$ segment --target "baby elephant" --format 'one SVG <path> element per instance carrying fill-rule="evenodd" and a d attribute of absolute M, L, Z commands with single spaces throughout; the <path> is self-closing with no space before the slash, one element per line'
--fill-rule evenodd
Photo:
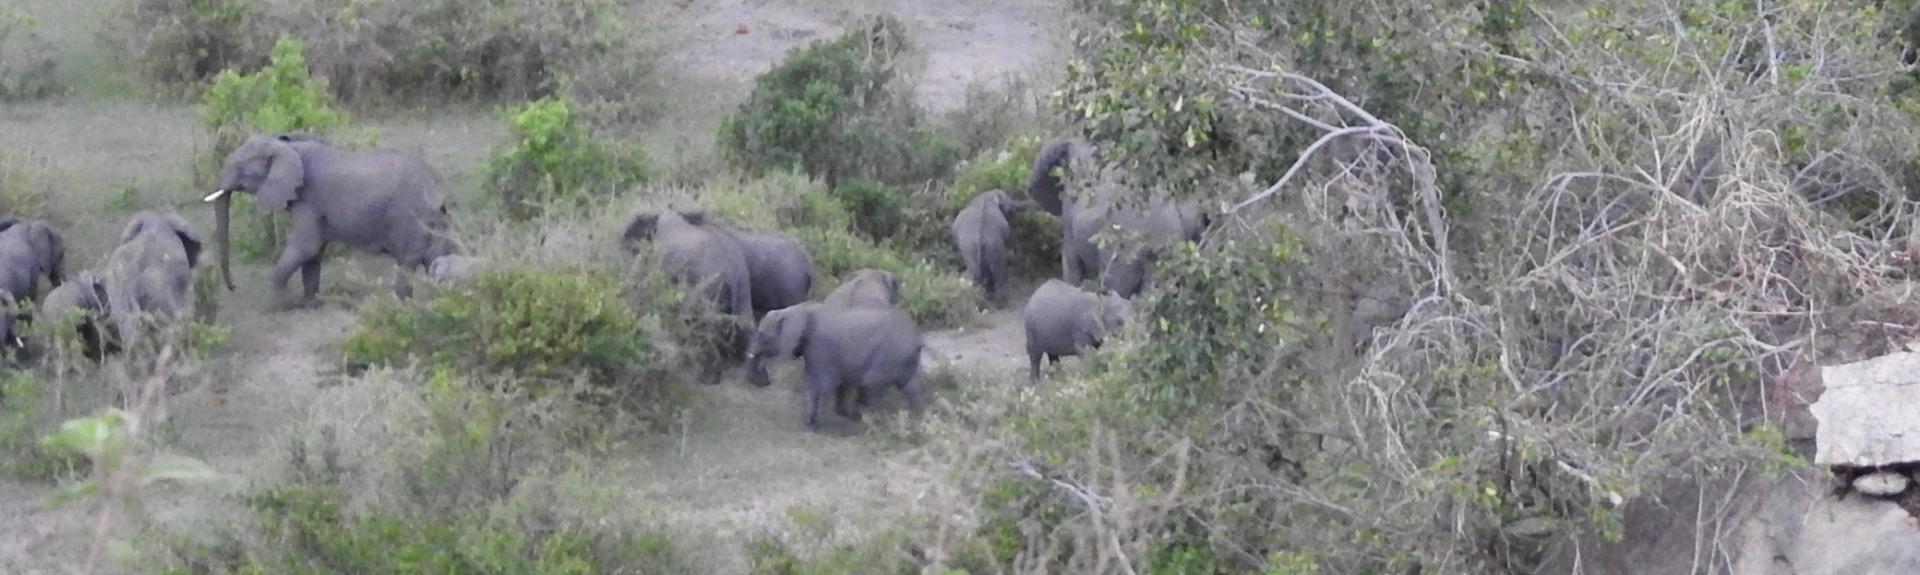
<path fill-rule="evenodd" d="M 917 415 L 921 410 L 925 393 L 919 376 L 922 341 L 918 328 L 906 314 L 896 309 L 872 307 L 836 307 L 818 303 L 808 303 L 770 312 L 760 323 L 749 346 L 747 367 L 751 381 L 762 386 L 769 384 L 764 362 L 773 358 L 794 357 L 804 359 L 807 384 L 806 424 L 809 429 L 819 429 L 818 411 L 822 401 L 831 397 L 837 414 L 858 421 L 861 414 L 848 400 L 897 386 L 907 396 L 911 410 Z"/>
<path fill-rule="evenodd" d="M 776 233 L 746 233 L 727 230 L 741 248 L 747 262 L 752 307 L 756 318 L 764 317 L 766 313 L 801 303 L 808 299 L 813 282 L 813 261 L 804 246 L 790 236 Z"/>
<path fill-rule="evenodd" d="M 897 276 L 891 272 L 867 268 L 863 268 L 854 272 L 838 287 L 823 300 L 825 304 L 842 307 L 867 307 L 894 308 L 898 306 L 900 299 L 900 288 Z"/>
<path fill-rule="evenodd" d="M 1010 229 L 1010 220 L 1023 208 L 1000 189 L 978 194 L 957 216 L 952 224 L 952 237 L 961 254 L 968 278 L 985 293 L 989 301 L 997 305 L 1005 302 L 1007 285 L 1006 252 L 1005 241 Z"/>
<path fill-rule="evenodd" d="M 1098 295 L 1083 291 L 1058 279 L 1051 279 L 1038 288 L 1023 310 L 1023 319 L 1027 353 L 1030 361 L 1030 378 L 1039 380 L 1042 357 L 1056 362 L 1062 357 L 1079 355 L 1086 348 L 1098 348 L 1107 335 L 1131 321 L 1133 312 L 1130 302 L 1115 294 Z"/>
<path fill-rule="evenodd" d="M 78 335 L 86 357 L 95 361 L 103 361 L 105 354 L 113 352 L 102 328 L 107 318 L 109 296 L 104 283 L 90 271 L 83 271 L 50 292 L 41 301 L 38 316 L 41 321 L 66 330 L 69 321 Z"/>

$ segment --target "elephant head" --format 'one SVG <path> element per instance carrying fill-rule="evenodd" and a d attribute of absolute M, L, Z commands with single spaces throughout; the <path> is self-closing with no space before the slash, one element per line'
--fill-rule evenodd
<path fill-rule="evenodd" d="M 88 356 L 98 358 L 106 346 L 102 339 L 101 321 L 109 310 L 110 297 L 105 284 L 90 271 L 82 271 L 70 281 L 49 292 L 41 303 L 40 318 L 64 329 L 70 324 L 77 331 Z M 77 324 L 65 323 L 73 320 L 77 311 L 79 315 Z"/>
<path fill-rule="evenodd" d="M 749 381 L 755 385 L 763 387 L 770 385 L 771 381 L 765 366 L 766 360 L 795 357 L 803 351 L 814 322 L 814 316 L 819 304 L 807 303 L 769 312 L 760 322 L 749 343 L 746 366 Z"/>
<path fill-rule="evenodd" d="M 216 236 L 220 250 L 220 264 L 223 280 L 230 291 L 235 289 L 230 272 L 230 212 L 232 192 L 250 192 L 259 198 L 258 207 L 264 214 L 285 209 L 298 199 L 305 182 L 306 171 L 304 161 L 291 144 L 298 142 L 314 142 L 314 138 L 303 135 L 282 135 L 278 136 L 253 136 L 229 154 L 218 173 L 216 190 L 202 201 L 216 202 Z"/>
<path fill-rule="evenodd" d="M 670 210 L 662 214 L 647 212 L 637 213 L 629 218 L 621 238 L 628 246 L 638 242 L 651 241 L 662 224 L 662 220 L 666 220 L 666 226 L 683 225 L 701 226 L 706 224 L 706 214 L 702 211 L 686 211 Z"/>
<path fill-rule="evenodd" d="M 901 298 L 899 277 L 891 272 L 868 268 L 863 268 L 852 273 L 824 299 L 824 303 L 839 306 L 898 307 Z"/>
<path fill-rule="evenodd" d="M 1108 335 L 1122 328 L 1133 321 L 1134 311 L 1131 301 L 1117 293 L 1109 292 L 1099 296 L 1095 316 L 1102 334 Z"/>
<path fill-rule="evenodd" d="M 35 264 L 34 273 L 46 275 L 53 286 L 58 287 L 64 280 L 64 263 L 65 253 L 64 240 L 46 223 L 36 220 L 26 220 L 9 217 L 0 221 L 0 233 L 12 231 L 25 233 Z"/>
<path fill-rule="evenodd" d="M 1080 156 L 1091 156 L 1093 150 L 1089 144 L 1080 139 L 1061 139 L 1050 143 L 1037 154 L 1028 182 L 1029 195 L 1042 209 L 1056 216 L 1063 215 L 1063 196 L 1066 191 L 1065 173 Z"/>
<path fill-rule="evenodd" d="M 134 216 L 124 229 L 119 240 L 121 244 L 127 243 L 144 234 L 153 233 L 170 233 L 177 237 L 184 250 L 189 268 L 197 267 L 202 247 L 202 241 L 182 217 L 177 214 L 150 212 L 143 212 Z"/>

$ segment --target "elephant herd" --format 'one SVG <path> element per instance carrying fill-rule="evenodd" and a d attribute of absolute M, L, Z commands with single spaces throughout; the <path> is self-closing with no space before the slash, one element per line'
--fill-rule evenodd
<path fill-rule="evenodd" d="M 926 395 L 919 372 L 923 342 L 919 328 L 900 306 L 901 282 L 892 272 L 860 269 L 819 301 L 811 301 L 814 263 L 804 247 L 790 236 L 734 230 L 694 210 L 633 214 L 621 235 L 625 245 L 653 244 L 670 276 L 735 320 L 721 336 L 733 354 L 744 354 L 748 382 L 768 386 L 767 362 L 792 357 L 804 361 L 808 428 L 817 427 L 820 402 L 832 400 L 837 414 L 854 420 L 873 394 L 897 387 L 917 413 Z M 390 150 L 345 151 L 309 134 L 251 136 L 228 156 L 217 175 L 217 189 L 203 200 L 214 204 L 220 267 L 226 288 L 234 289 L 230 268 L 230 207 L 236 193 L 253 193 L 262 212 L 284 211 L 289 217 L 282 250 L 270 273 L 275 294 L 283 294 L 292 273 L 299 270 L 304 290 L 296 306 L 315 306 L 323 252 L 334 242 L 393 258 L 398 267 L 392 290 L 402 298 L 411 293 L 408 277 L 419 270 L 442 282 L 471 277 L 482 261 L 461 253 L 445 234 L 449 224 L 446 188 L 440 176 L 420 157 Z M 1165 201 L 1149 202 L 1144 209 L 1119 205 L 1111 197 L 1073 197 L 1061 176 L 1071 163 L 1091 155 L 1091 146 L 1076 139 L 1046 145 L 1036 158 L 1028 184 L 1031 201 L 1016 201 L 999 189 L 978 194 L 951 221 L 951 235 L 969 277 L 995 306 L 1008 302 L 1007 246 L 1013 217 L 1032 204 L 1061 218 L 1063 278 L 1046 281 L 1029 299 L 1022 313 L 1031 377 L 1038 379 L 1042 361 L 1077 355 L 1131 320 L 1130 298 L 1151 288 L 1152 263 L 1170 243 L 1197 239 L 1208 219 L 1193 207 Z M 101 358 L 188 316 L 203 241 L 178 214 L 148 211 L 134 215 L 100 269 L 64 276 L 64 240 L 45 221 L 0 217 L 0 303 L 38 303 L 39 317 L 79 315 L 76 327 L 90 357 Z M 8 346 L 24 344 L 16 324 L 35 315 L 0 313 L 0 336 Z M 728 359 L 718 356 L 702 368 L 702 380 L 717 383 Z M 1083 291 L 1081 282 L 1099 280 L 1102 293 Z M 37 295 L 42 276 L 51 290 Z"/>
<path fill-rule="evenodd" d="M 37 314 L 0 313 L 0 334 L 9 348 L 24 347 L 23 322 L 38 318 L 72 320 L 88 356 L 98 359 L 112 351 L 133 346 L 152 331 L 174 325 L 191 311 L 192 270 L 198 265 L 202 241 L 179 215 L 145 210 L 134 215 L 122 231 L 118 243 L 97 270 L 84 270 L 69 278 L 65 275 L 65 240 L 46 221 L 0 216 L 0 300 L 11 308 L 23 304 L 37 307 Z M 37 292 L 43 276 L 50 287 L 44 295 Z"/>
<path fill-rule="evenodd" d="M 837 414 L 854 420 L 873 394 L 893 387 L 904 392 L 912 409 L 919 412 L 926 391 L 920 380 L 921 332 L 900 307 L 900 284 L 894 273 L 870 269 L 858 270 L 820 301 L 810 301 L 813 261 L 797 240 L 780 234 L 747 234 L 710 220 L 703 212 L 670 210 L 634 214 L 621 237 L 628 243 L 651 242 L 661 255 L 663 268 L 682 284 L 699 288 L 699 296 L 740 320 L 723 337 L 744 352 L 749 383 L 769 386 L 768 361 L 796 357 L 804 362 L 807 426 L 817 427 L 820 404 L 831 400 Z M 1209 219 L 1193 206 L 1161 200 L 1136 209 L 1103 197 L 1072 197 L 1060 178 L 1074 157 L 1090 156 L 1091 148 L 1078 140 L 1062 140 L 1045 147 L 1036 159 L 1029 182 L 1030 202 L 1015 201 L 1001 189 L 984 192 L 971 199 L 951 223 L 951 236 L 969 277 L 995 306 L 1008 302 L 1007 250 L 1012 218 L 1033 203 L 1061 218 L 1063 279 L 1049 279 L 1029 298 L 1022 315 L 1030 378 L 1039 379 L 1042 361 L 1078 355 L 1130 321 L 1133 311 L 1129 298 L 1153 288 L 1151 266 L 1170 244 L 1198 240 Z M 717 384 L 726 359 L 715 359 L 703 368 L 703 380 Z M 1082 281 L 1098 279 L 1103 293 L 1088 292 L 1078 287 Z"/>

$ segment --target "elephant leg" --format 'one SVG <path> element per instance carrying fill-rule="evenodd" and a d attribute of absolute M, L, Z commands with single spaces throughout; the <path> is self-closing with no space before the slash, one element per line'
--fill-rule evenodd
<path fill-rule="evenodd" d="M 861 421 L 861 416 L 859 410 L 855 408 L 855 403 L 864 406 L 864 395 L 860 386 L 842 386 L 836 391 L 835 410 L 838 415 L 853 421 Z"/>
<path fill-rule="evenodd" d="M 818 381 L 810 374 L 808 384 L 805 406 L 806 411 L 805 418 L 805 425 L 810 430 L 819 430 L 818 412 L 823 394 L 826 393 L 824 382 Z"/>
<path fill-rule="evenodd" d="M 917 417 L 921 415 L 923 411 L 926 391 L 921 376 L 916 372 L 905 381 L 901 383 L 900 388 L 906 396 L 910 411 Z"/>
<path fill-rule="evenodd" d="M 1029 351 L 1028 355 L 1030 366 L 1030 380 L 1039 381 L 1043 354 L 1037 352 Z"/>
<path fill-rule="evenodd" d="M 287 283 L 293 272 L 320 258 L 324 244 L 319 216 L 309 210 L 294 210 L 286 238 L 286 244 L 273 269 L 271 280 L 276 294 L 284 294 Z M 318 288 L 318 272 L 316 268 L 312 276 L 303 275 L 304 298 L 313 298 Z"/>
<path fill-rule="evenodd" d="M 406 299 L 411 297 L 412 293 L 410 277 L 413 273 L 411 269 L 404 265 L 400 265 L 396 271 L 393 283 L 393 290 L 397 298 Z"/>
<path fill-rule="evenodd" d="M 988 294 L 991 301 L 997 304 L 1005 304 L 1007 300 L 1008 279 L 1006 267 L 1006 259 L 1004 249 L 990 255 L 987 259 L 987 273 L 991 287 Z"/>
<path fill-rule="evenodd" d="M 300 266 L 302 285 L 302 299 L 300 303 L 302 307 L 312 308 L 320 306 L 317 294 L 323 259 L 319 257 L 315 257 Z M 324 244 L 320 250 L 323 254 L 325 250 Z"/>

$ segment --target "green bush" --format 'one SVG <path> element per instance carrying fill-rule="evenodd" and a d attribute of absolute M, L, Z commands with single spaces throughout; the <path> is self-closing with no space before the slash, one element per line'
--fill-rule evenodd
<path fill-rule="evenodd" d="M 274 44 L 268 64 L 250 75 L 228 70 L 220 72 L 203 96 L 200 111 L 202 122 L 212 133 L 212 147 L 195 164 L 196 180 L 204 188 L 211 185 L 227 155 L 252 135 L 297 132 L 324 132 L 344 126 L 347 118 L 335 106 L 325 79 L 312 77 L 308 66 L 303 43 L 296 39 L 283 37 Z M 281 239 L 276 230 L 285 227 L 286 215 L 281 213 L 262 214 L 255 208 L 252 195 L 242 194 L 232 200 L 233 227 L 231 231 L 233 248 L 242 259 L 260 261 L 277 256 Z"/>
<path fill-rule="evenodd" d="M 627 302 L 619 283 L 599 274 L 573 270 L 499 269 L 485 271 L 466 286 L 437 294 L 434 298 L 376 306 L 362 313 L 359 326 L 342 348 L 349 365 L 397 365 L 413 359 L 475 375 L 512 374 L 505 382 L 515 392 L 538 398 L 584 377 L 596 396 L 650 402 L 664 397 L 668 380 L 661 376 L 676 367 L 669 336 L 659 332 L 657 315 L 643 320 Z"/>
<path fill-rule="evenodd" d="M 718 140 L 723 154 L 735 166 L 756 174 L 774 170 L 801 169 L 836 188 L 843 183 L 864 179 L 896 184 L 913 184 L 942 176 L 958 158 L 958 148 L 928 126 L 909 95 L 893 85 L 899 56 L 905 49 L 904 25 L 890 16 L 866 19 L 835 40 L 817 42 L 790 53 L 777 67 L 759 77 L 747 102 L 721 124 Z"/>
<path fill-rule="evenodd" d="M 596 139 L 573 113 L 570 101 L 546 97 L 513 111 L 507 116 L 512 130 L 511 145 L 496 154 L 490 166 L 488 192 L 510 217 L 524 219 L 535 217 L 550 209 L 579 210 L 602 201 L 649 177 L 650 170 L 644 154 L 638 147 L 608 143 Z"/>
<path fill-rule="evenodd" d="M 878 241 L 896 236 L 905 224 L 904 199 L 899 191 L 892 187 L 882 183 L 864 180 L 859 180 L 843 184 L 833 189 L 832 195 L 851 214 L 854 228 L 868 237 Z"/>
<path fill-rule="evenodd" d="M 0 6 L 0 102 L 19 101 L 46 97 L 58 91 L 59 85 L 51 45 L 38 33 L 38 23 L 19 9 L 8 6 Z"/>

